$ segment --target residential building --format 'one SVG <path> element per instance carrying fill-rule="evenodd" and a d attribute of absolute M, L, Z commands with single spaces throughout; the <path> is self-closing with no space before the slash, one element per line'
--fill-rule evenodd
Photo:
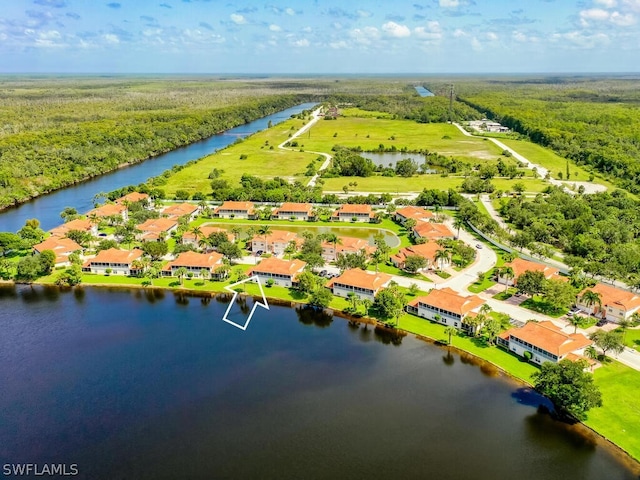
<path fill-rule="evenodd" d="M 594 287 L 584 289 L 577 297 L 576 304 L 577 308 L 589 314 L 593 314 L 609 321 L 618 323 L 622 320 L 628 320 L 632 315 L 640 310 L 640 295 L 634 293 L 601 283 L 597 283 Z M 582 296 L 588 290 L 600 295 L 600 304 L 586 305 L 582 299 Z"/>
<path fill-rule="evenodd" d="M 374 218 L 374 214 L 370 205 L 356 204 L 342 204 L 339 209 L 332 214 L 331 220 L 347 222 L 371 222 Z"/>
<path fill-rule="evenodd" d="M 332 242 L 324 241 L 321 243 L 322 249 L 322 257 L 327 262 L 335 262 L 339 253 L 345 254 L 358 252 L 364 250 L 367 255 L 371 255 L 375 251 L 375 247 L 369 245 L 367 240 L 351 237 L 346 237 L 340 236 L 335 246 Z"/>
<path fill-rule="evenodd" d="M 137 227 L 141 232 L 140 239 L 146 241 L 157 241 L 165 239 L 169 236 L 171 232 L 177 230 L 178 224 L 177 220 L 166 218 L 159 218 L 155 219 L 149 219 L 141 224 L 137 225 Z"/>
<path fill-rule="evenodd" d="M 35 253 L 41 253 L 46 250 L 50 250 L 54 252 L 56 256 L 55 262 L 55 266 L 66 266 L 70 265 L 69 256 L 72 253 L 77 251 L 82 252 L 82 247 L 74 241 L 68 238 L 63 238 L 51 236 L 33 247 Z"/>
<path fill-rule="evenodd" d="M 226 234 L 229 241 L 234 242 L 235 238 L 234 234 L 223 228 L 213 226 L 203 225 L 199 227 L 201 232 L 200 238 L 207 237 L 214 233 L 222 232 Z M 190 230 L 184 233 L 182 239 L 182 243 L 191 245 L 198 246 L 199 239 L 196 239 L 196 236 Z"/>
<path fill-rule="evenodd" d="M 460 329 L 465 328 L 464 323 L 465 316 L 475 316 L 485 301 L 476 295 L 462 296 L 449 288 L 442 289 L 433 289 L 425 296 L 417 297 L 407 305 L 407 312 L 423 318 L 427 319 Z"/>
<path fill-rule="evenodd" d="M 500 334 L 497 339 L 497 344 L 523 357 L 528 355 L 524 352 L 529 352 L 532 361 L 539 364 L 549 361 L 556 363 L 565 358 L 575 359 L 581 355 L 586 347 L 594 343 L 583 335 L 578 333 L 567 334 L 563 332 L 561 328 L 549 321 L 536 322 L 530 321 L 520 328 L 513 328 Z"/>
<path fill-rule="evenodd" d="M 423 244 L 413 245 L 400 249 L 398 253 L 390 257 L 391 262 L 398 268 L 404 269 L 406 258 L 410 256 L 418 256 L 426 259 L 428 263 L 425 269 L 433 269 L 443 267 L 449 264 L 449 260 L 443 259 L 436 261 L 435 257 L 437 251 L 445 249 L 435 242 L 431 241 Z"/>
<path fill-rule="evenodd" d="M 304 242 L 295 233 L 282 230 L 271 230 L 266 236 L 264 235 L 256 234 L 251 241 L 251 251 L 254 253 L 258 252 L 269 253 L 276 255 L 282 255 L 291 241 L 295 242 L 298 247 Z"/>
<path fill-rule="evenodd" d="M 307 221 L 314 219 L 313 206 L 308 203 L 290 203 L 288 202 L 283 204 L 272 212 L 272 218 L 275 219 L 287 220 L 291 219 Z"/>
<path fill-rule="evenodd" d="M 162 214 L 166 215 L 168 218 L 175 219 L 186 216 L 189 218 L 189 222 L 195 220 L 200 211 L 200 207 L 189 203 L 178 203 L 166 207 L 162 210 Z"/>
<path fill-rule="evenodd" d="M 221 218 L 231 218 L 250 219 L 254 219 L 256 215 L 254 204 L 252 202 L 230 201 L 225 201 L 222 205 L 214 209 L 214 216 Z"/>
<path fill-rule="evenodd" d="M 96 274 L 106 274 L 108 269 L 110 274 L 119 275 L 129 275 L 137 273 L 137 270 L 133 268 L 133 262 L 141 258 L 143 254 L 142 250 L 122 250 L 114 248 L 101 251 L 93 258 L 86 261 L 82 269 L 84 272 L 88 272 Z"/>
<path fill-rule="evenodd" d="M 151 207 L 153 203 L 151 198 L 148 194 L 136 192 L 131 192 L 115 200 L 115 203 L 119 204 L 123 204 L 139 202 L 146 202 L 147 207 Z"/>
<path fill-rule="evenodd" d="M 87 219 L 74 219 L 50 230 L 51 236 L 64 237 L 70 230 L 75 230 L 87 232 L 93 236 L 97 236 L 98 232 L 97 225 L 91 221 Z"/>
<path fill-rule="evenodd" d="M 431 222 L 420 222 L 413 228 L 414 238 L 423 238 L 429 241 L 434 241 L 442 239 L 454 239 L 455 237 L 452 231 L 444 224 Z"/>
<path fill-rule="evenodd" d="M 403 224 L 408 220 L 411 219 L 415 220 L 417 222 L 425 222 L 430 220 L 435 217 L 432 212 L 425 209 L 421 207 L 411 206 L 406 206 L 394 212 L 394 219 L 399 222 Z"/>
<path fill-rule="evenodd" d="M 538 271 L 543 273 L 546 279 L 552 279 L 565 278 L 559 276 L 559 270 L 556 268 L 532 261 L 527 260 L 520 258 L 516 258 L 512 261 L 504 264 L 504 267 L 510 267 L 513 271 L 513 278 L 505 278 L 501 276 L 498 277 L 498 282 L 507 285 L 515 285 L 518 277 L 527 271 Z"/>
<path fill-rule="evenodd" d="M 180 253 L 176 259 L 168 263 L 163 269 L 162 274 L 165 276 L 176 276 L 176 271 L 181 268 L 186 268 L 187 274 L 191 274 L 195 278 L 202 278 L 202 271 L 206 270 L 205 278 L 219 278 L 215 273 L 216 269 L 223 265 L 223 255 L 215 252 L 207 253 L 199 253 L 191 251 Z"/>
<path fill-rule="evenodd" d="M 87 217 L 91 218 L 95 216 L 96 218 L 105 219 L 111 217 L 118 217 L 125 221 L 128 219 L 128 212 L 127 207 L 123 204 L 105 204 L 92 210 L 87 213 Z"/>
<path fill-rule="evenodd" d="M 385 273 L 364 271 L 360 269 L 351 269 L 343 272 L 340 276 L 330 279 L 326 286 L 331 289 L 334 295 L 347 298 L 350 293 L 354 293 L 358 298 L 374 301 L 375 297 L 379 290 L 387 286 L 392 279 L 391 275 Z"/>
<path fill-rule="evenodd" d="M 256 266 L 249 270 L 248 276 L 257 275 L 260 280 L 263 284 L 272 279 L 275 285 L 286 287 L 292 287 L 296 282 L 296 278 L 303 270 L 307 263 L 300 260 L 284 260 L 274 257 L 270 257 L 263 260 Z"/>

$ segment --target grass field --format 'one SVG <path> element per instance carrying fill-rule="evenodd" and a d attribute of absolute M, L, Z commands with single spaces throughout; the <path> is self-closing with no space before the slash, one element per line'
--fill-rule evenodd
<path fill-rule="evenodd" d="M 326 178 L 323 191 L 342 192 L 342 187 L 354 181 L 358 183 L 356 188 L 350 187 L 350 193 L 355 194 L 359 192 L 387 192 L 392 194 L 406 192 L 419 192 L 425 189 L 434 189 L 447 190 L 451 188 L 456 189 L 463 183 L 464 178 L 451 176 L 443 177 L 437 174 L 426 174 L 408 178 L 375 176 L 367 177 L 348 177 Z M 524 183 L 527 192 L 541 193 L 548 185 L 544 180 L 530 178 L 516 179 L 495 178 L 491 181 L 497 190 L 512 191 L 515 183 Z"/>
<path fill-rule="evenodd" d="M 377 150 L 381 143 L 387 147 L 395 146 L 399 150 L 405 146 L 409 150 L 424 149 L 447 156 L 454 156 L 469 161 L 476 162 L 483 159 L 498 159 L 501 155 L 501 149 L 488 140 L 464 136 L 455 126 L 443 123 L 421 124 L 407 120 L 377 119 L 373 122 L 371 117 L 342 116 L 335 120 L 329 121 L 321 120 L 312 127 L 310 131 L 302 136 L 300 142 L 306 149 L 318 151 L 330 152 L 332 147 L 337 144 L 349 147 L 360 147 L 365 151 Z M 349 114 L 353 115 L 355 111 L 350 109 Z"/>
<path fill-rule="evenodd" d="M 602 393 L 603 401 L 603 407 L 594 409 L 588 412 L 588 419 L 585 423 L 624 449 L 636 459 L 640 459 L 640 404 L 638 400 L 640 396 L 640 372 L 636 371 L 617 362 L 612 361 L 604 366 L 595 370 L 594 378 Z"/>
<path fill-rule="evenodd" d="M 199 192 L 207 194 L 211 192 L 209 174 L 214 168 L 225 170 L 220 178 L 228 179 L 234 188 L 238 186 L 238 182 L 243 174 L 247 173 L 264 178 L 272 178 L 277 176 L 300 180 L 306 183 L 309 177 L 303 177 L 307 164 L 316 159 L 318 155 L 304 152 L 283 150 L 276 147 L 288 138 L 289 134 L 303 126 L 302 120 L 292 119 L 255 134 L 212 155 L 208 156 L 172 175 L 166 185 L 162 186 L 168 196 L 173 196 L 177 190 L 182 189 L 192 193 Z M 240 159 L 241 155 L 246 155 L 247 159 Z"/>

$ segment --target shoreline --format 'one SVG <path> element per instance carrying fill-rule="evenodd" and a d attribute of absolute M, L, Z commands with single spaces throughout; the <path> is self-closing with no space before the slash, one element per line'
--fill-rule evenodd
<path fill-rule="evenodd" d="M 454 345 L 444 345 L 441 340 L 404 329 L 400 326 L 388 327 L 383 321 L 370 317 L 353 317 L 338 310 L 327 307 L 322 310 L 330 314 L 334 317 L 341 318 L 350 323 L 362 323 L 385 329 L 386 331 L 400 333 L 404 336 L 409 335 L 414 335 L 416 339 L 433 345 L 449 352 L 453 351 L 461 357 L 465 355 L 472 357 L 475 366 L 479 367 L 483 374 L 487 374 L 482 369 L 483 364 L 491 367 L 508 380 L 528 388 L 532 388 L 532 384 L 514 375 L 501 366 L 491 361 L 478 356 L 474 353 Z M 169 288 L 161 286 L 148 286 L 125 284 L 84 283 L 73 287 L 61 287 L 54 284 L 45 282 L 19 283 L 11 280 L 7 281 L 0 279 L 0 285 L 11 285 L 15 286 L 24 285 L 36 285 L 49 288 L 55 288 L 61 291 L 71 291 L 78 287 L 82 288 L 86 286 L 92 288 L 120 290 L 158 290 L 203 298 L 214 298 L 221 295 L 231 295 L 229 291 L 206 290 L 197 290 L 186 288 Z M 636 459 L 624 448 L 582 421 L 575 423 L 602 441 L 622 460 L 626 461 L 640 476 L 640 458 Z M 288 300 L 268 296 L 268 287 L 264 287 L 265 296 L 268 301 L 276 305 L 294 308 L 308 306 L 307 302 Z M 256 299 L 257 297 L 249 293 L 239 292 L 241 296 L 249 297 Z"/>

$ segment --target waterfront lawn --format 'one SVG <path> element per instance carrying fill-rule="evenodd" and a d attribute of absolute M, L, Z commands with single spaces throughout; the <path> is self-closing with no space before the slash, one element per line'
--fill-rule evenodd
<path fill-rule="evenodd" d="M 640 410 L 640 405 L 638 401 L 640 397 L 640 372 L 615 361 L 611 361 L 594 371 L 594 380 L 602 392 L 603 406 L 589 411 L 586 424 L 625 450 L 634 458 L 640 460 Z"/>
<path fill-rule="evenodd" d="M 437 189 L 441 190 L 456 189 L 463 183 L 465 177 L 457 176 L 442 176 L 438 174 L 424 174 L 407 178 L 403 177 L 386 177 L 379 175 L 367 177 L 346 177 L 324 178 L 323 192 L 343 192 L 342 187 L 354 181 L 358 182 L 356 188 L 350 187 L 349 193 L 354 195 L 363 192 L 387 193 L 396 194 L 410 192 L 420 192 L 424 189 Z M 525 183 L 526 191 L 540 193 L 549 185 L 545 180 L 528 177 L 521 179 L 495 178 L 491 180 L 496 189 L 504 191 L 513 191 L 513 185 L 517 183 Z"/>
<path fill-rule="evenodd" d="M 289 135 L 302 126 L 302 122 L 298 120 L 289 120 L 237 142 L 215 154 L 207 156 L 171 175 L 168 179 L 166 184 L 159 187 L 166 191 L 167 197 L 172 197 L 177 190 L 185 190 L 191 193 L 200 192 L 207 194 L 211 193 L 209 174 L 215 168 L 224 170 L 220 178 L 228 180 L 233 188 L 239 187 L 239 181 L 244 172 L 266 179 L 270 179 L 277 176 L 292 179 L 296 179 L 305 182 L 304 174 L 307 164 L 317 158 L 317 154 L 279 149 L 278 145 L 287 139 Z M 245 159 L 240 158 L 246 155 Z"/>
<path fill-rule="evenodd" d="M 491 142 L 478 138 L 465 137 L 455 126 L 445 123 L 435 123 L 421 124 L 414 121 L 356 117 L 352 116 L 343 116 L 331 121 L 319 120 L 311 129 L 310 135 L 305 134 L 302 142 L 308 150 L 330 152 L 333 146 L 338 145 L 349 147 L 361 147 L 363 151 L 376 151 L 381 144 L 388 148 L 395 146 L 398 151 L 404 147 L 415 151 L 424 149 L 444 155 L 457 157 L 472 162 L 485 159 L 495 160 L 501 156 L 501 149 Z M 356 113 L 351 109 L 350 114 Z"/>
<path fill-rule="evenodd" d="M 531 374 L 539 369 L 535 366 L 526 362 L 512 354 L 495 346 L 488 346 L 480 337 L 470 337 L 463 335 L 452 337 L 452 346 L 466 351 L 503 369 L 513 376 L 528 383 L 531 383 Z M 406 314 L 400 318 L 398 327 L 403 330 L 444 343 L 448 342 L 448 335 L 444 333 L 445 326 L 408 314 Z"/>

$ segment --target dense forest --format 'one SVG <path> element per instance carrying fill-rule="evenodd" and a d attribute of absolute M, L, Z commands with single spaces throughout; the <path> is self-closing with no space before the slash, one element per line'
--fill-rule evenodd
<path fill-rule="evenodd" d="M 539 144 L 551 148 L 561 155 L 605 174 L 618 185 L 634 193 L 640 193 L 640 88 L 640 78 L 625 78 L 613 79 L 577 77 L 573 78 L 506 79 L 493 81 L 463 82 L 458 84 L 459 99 L 490 117 Z"/>

